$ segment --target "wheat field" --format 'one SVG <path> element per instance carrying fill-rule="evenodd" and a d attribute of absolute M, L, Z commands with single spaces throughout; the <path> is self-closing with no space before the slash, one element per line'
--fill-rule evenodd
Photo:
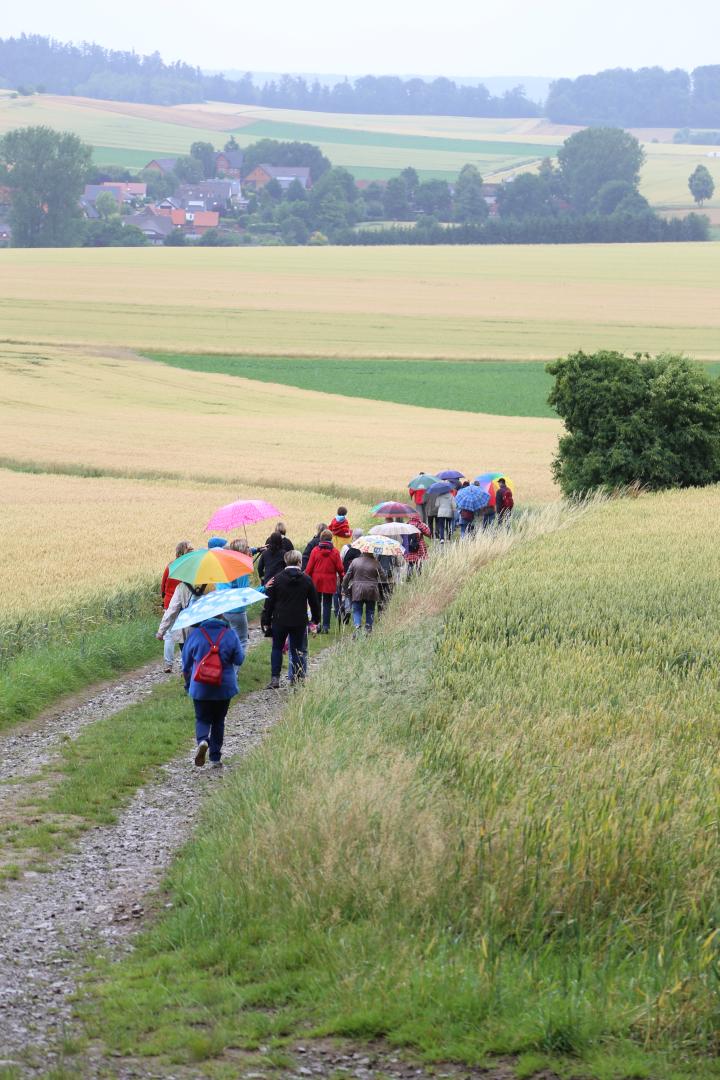
<path fill-rule="evenodd" d="M 474 474 L 501 461 L 526 501 L 542 502 L 557 497 L 549 467 L 561 425 L 550 419 L 494 416 L 437 410 L 323 394 L 291 387 L 177 369 L 124 353 L 108 354 L 98 350 L 2 346 L 0 350 L 4 393 L 0 408 L 0 457 L 144 473 L 173 473 L 196 480 L 240 479 L 259 495 L 267 487 L 336 489 L 339 493 L 363 490 L 368 502 L 404 492 L 408 479 L 422 468 L 458 467 Z"/>
<path fill-rule="evenodd" d="M 0 250 L 0 321 L 5 341 L 77 343 L 186 351 L 280 355 L 486 359 L 550 359 L 577 349 L 615 348 L 623 351 L 686 352 L 697 359 L 720 359 L 720 305 L 716 304 L 717 244 L 669 244 L 466 247 L 354 248 Z"/>

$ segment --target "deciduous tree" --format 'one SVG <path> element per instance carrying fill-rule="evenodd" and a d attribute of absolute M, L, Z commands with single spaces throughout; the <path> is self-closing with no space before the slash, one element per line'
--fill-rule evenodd
<path fill-rule="evenodd" d="M 568 196 L 574 208 L 580 212 L 587 212 L 604 184 L 610 181 L 624 181 L 636 190 L 638 185 L 640 169 L 644 161 L 644 153 L 637 139 L 629 133 L 619 128 L 601 127 L 583 129 L 568 138 L 558 152 L 562 179 Z"/>
<path fill-rule="evenodd" d="M 715 186 L 713 178 L 711 174 L 705 165 L 699 164 L 690 176 L 688 182 L 689 189 L 696 203 L 701 207 L 704 201 L 712 198 L 715 190 Z"/>

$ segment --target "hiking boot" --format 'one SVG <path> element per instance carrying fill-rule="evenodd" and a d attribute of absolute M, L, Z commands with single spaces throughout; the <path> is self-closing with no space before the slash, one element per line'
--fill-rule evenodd
<path fill-rule="evenodd" d="M 273 675 L 266 687 L 267 690 L 274 690 L 280 688 L 280 684 L 279 677 Z"/>
<path fill-rule="evenodd" d="M 165 665 L 163 669 L 164 673 L 172 673 L 173 671 L 173 666 L 171 665 Z"/>
<path fill-rule="evenodd" d="M 223 768 L 223 762 L 221 761 L 211 761 L 210 764 L 210 768 L 218 770 Z"/>
<path fill-rule="evenodd" d="M 198 744 L 194 760 L 194 764 L 199 767 L 201 767 L 205 765 L 207 755 L 209 747 L 207 740 L 203 740 Z"/>

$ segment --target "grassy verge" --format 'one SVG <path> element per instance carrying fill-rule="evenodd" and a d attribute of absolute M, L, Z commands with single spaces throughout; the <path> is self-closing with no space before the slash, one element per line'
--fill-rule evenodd
<path fill-rule="evenodd" d="M 44 867 L 48 858 L 64 850 L 81 833 L 92 826 L 110 824 L 138 788 L 147 783 L 161 766 L 192 744 L 193 730 L 192 707 L 177 678 L 156 687 L 147 698 L 85 728 L 78 737 L 64 744 L 60 760 L 31 780 L 39 781 L 43 794 L 39 798 L 30 793 L 24 805 L 16 806 L 11 821 L 0 828 L 0 835 L 5 871 L 0 870 L 0 877 L 16 876 L 18 861 L 37 867 Z M 265 685 L 269 676 L 269 642 L 262 642 L 249 651 L 240 673 L 241 694 L 234 702 Z M 336 641 L 334 636 L 311 639 L 311 656 Z"/>
<path fill-rule="evenodd" d="M 141 470 L 93 466 L 82 463 L 64 462 L 52 462 L 0 456 L 0 469 L 35 475 L 49 474 L 90 478 L 108 477 L 114 479 L 125 479 L 149 481 L 165 481 L 199 483 L 198 478 L 186 473 L 158 470 Z M 389 493 L 383 486 L 365 487 L 329 482 L 322 484 L 297 482 L 293 481 L 292 486 L 294 490 L 326 496 L 332 499 L 355 499 L 371 504 L 376 503 L 383 493 L 387 497 Z M 249 485 L 259 489 L 285 489 L 287 485 L 276 478 L 253 475 L 221 477 L 203 476 L 202 484 L 226 487 Z M 396 492 L 398 498 L 406 497 L 406 491 Z"/>
<path fill-rule="evenodd" d="M 717 821 L 720 687 L 712 658 L 720 647 L 715 612 L 720 592 L 714 537 L 720 514 L 720 491 L 713 489 L 691 515 L 681 493 L 601 505 L 570 527 L 517 547 L 508 536 L 461 546 L 437 559 L 435 571 L 403 592 L 374 639 L 341 648 L 288 710 L 285 721 L 210 803 L 203 826 L 204 843 L 185 850 L 171 876 L 175 908 L 144 936 L 134 955 L 102 974 L 87 1014 L 91 1030 L 117 1050 L 212 1064 L 229 1045 L 250 1047 L 311 1034 L 383 1038 L 415 1047 L 426 1057 L 476 1063 L 501 1053 L 554 1064 L 568 1076 L 670 1080 L 718 1076 L 718 985 L 720 981 L 720 851 Z M 464 574 L 503 551 L 508 557 L 463 581 Z"/>
<path fill-rule="evenodd" d="M 553 382 L 542 362 L 476 362 L 397 360 L 352 360 L 201 355 L 192 354 L 146 353 L 149 357 L 175 367 L 196 371 L 207 371 L 339 395 L 386 401 L 409 405 L 501 415 L 558 418 L 546 401 Z"/>

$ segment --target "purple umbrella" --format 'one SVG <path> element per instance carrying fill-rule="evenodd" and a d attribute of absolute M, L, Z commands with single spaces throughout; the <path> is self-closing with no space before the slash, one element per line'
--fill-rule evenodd
<path fill-rule="evenodd" d="M 436 473 L 438 479 L 449 481 L 459 480 L 464 478 L 465 474 L 458 470 L 451 469 L 447 469 Z"/>
<path fill-rule="evenodd" d="M 432 484 L 427 490 L 427 495 L 441 495 L 449 493 L 453 490 L 453 485 L 446 481 L 442 481 Z"/>

